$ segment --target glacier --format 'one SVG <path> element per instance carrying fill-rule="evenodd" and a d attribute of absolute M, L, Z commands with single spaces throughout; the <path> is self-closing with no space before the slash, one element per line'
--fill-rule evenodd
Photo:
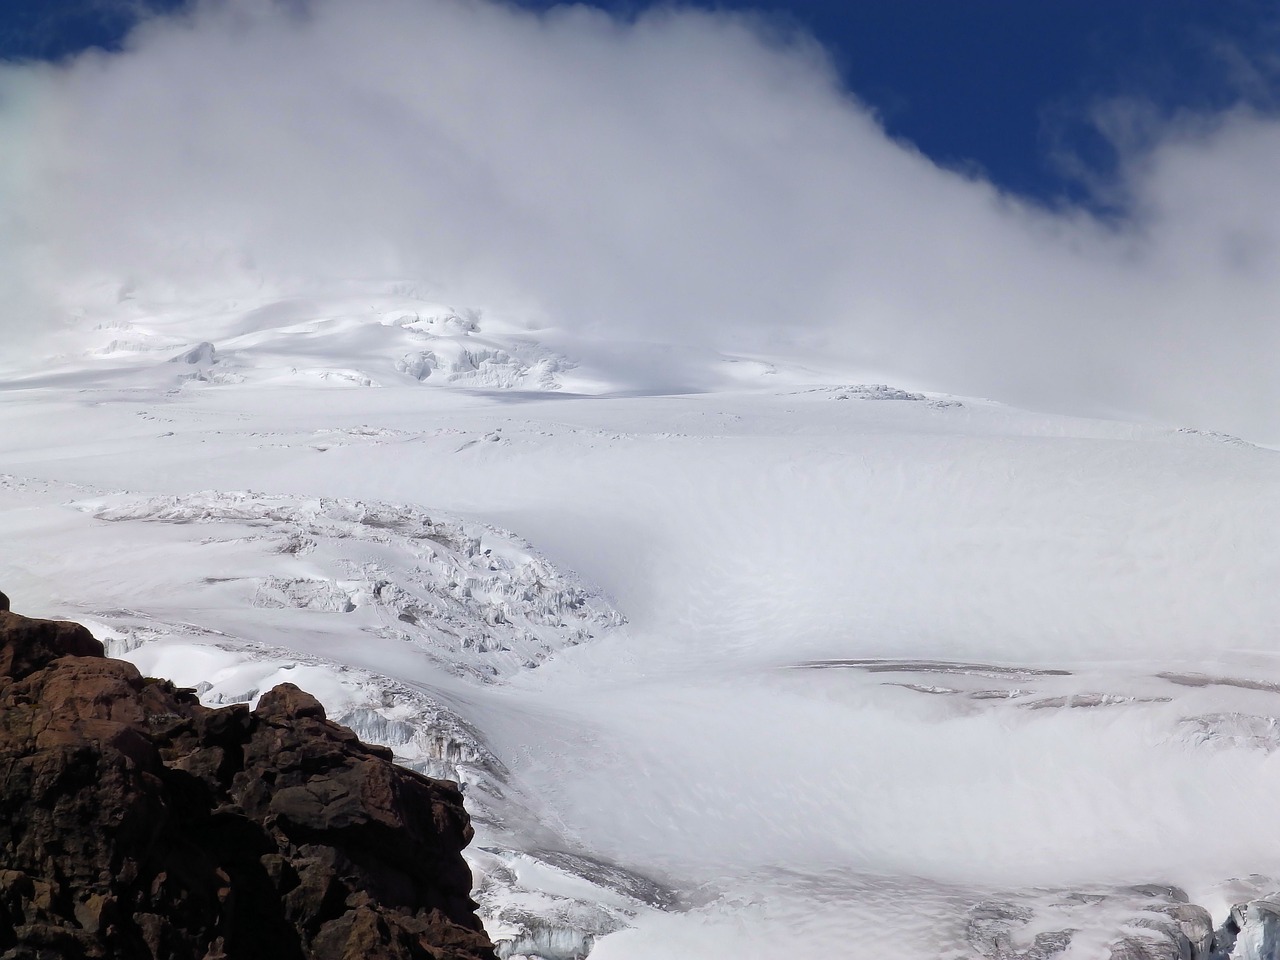
<path fill-rule="evenodd" d="M 0 585 L 28 613 L 85 621 L 115 654 L 197 690 L 207 703 L 249 702 L 285 678 L 317 693 L 331 715 L 417 769 L 463 783 L 478 836 L 469 853 L 483 916 L 506 958 L 762 958 L 828 953 L 970 960 L 1208 956 L 1214 928 L 1236 927 L 1235 957 L 1271 957 L 1280 877 L 1280 827 L 1266 814 L 1280 784 L 1280 592 L 1280 459 L 1272 449 L 1175 425 L 1074 418 L 879 383 L 785 359 L 622 343 L 576 343 L 475 306 L 438 304 L 412 282 L 398 281 L 222 301 L 132 295 L 95 301 L 50 343 L 0 362 Z"/>

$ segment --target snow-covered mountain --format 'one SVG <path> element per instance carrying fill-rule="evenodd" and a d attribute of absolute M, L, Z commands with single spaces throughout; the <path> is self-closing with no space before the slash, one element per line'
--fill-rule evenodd
<path fill-rule="evenodd" d="M 1155 425 L 1065 418 L 868 382 L 816 365 L 639 343 L 571 342 L 518 317 L 433 301 L 412 283 L 389 283 L 209 303 L 121 291 L 90 301 L 49 350 L 5 356 L 0 389 L 0 582 L 26 613 L 77 618 L 146 672 L 198 688 L 207 703 L 249 701 L 284 678 L 318 694 L 332 715 L 422 770 L 462 781 L 479 833 L 470 852 L 483 914 L 507 955 L 598 958 L 860 956 L 951 958 L 1201 956 L 1231 905 L 1280 889 L 1280 826 L 1267 814 L 1280 783 L 1280 456 L 1235 438 Z"/>

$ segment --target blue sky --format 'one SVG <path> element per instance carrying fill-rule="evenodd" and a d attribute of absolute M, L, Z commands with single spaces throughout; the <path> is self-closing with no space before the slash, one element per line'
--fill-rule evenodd
<path fill-rule="evenodd" d="M 1280 7 L 1272 0 L 792 0 L 775 3 L 686 4 L 720 10 L 754 10 L 783 30 L 798 29 L 812 34 L 830 52 L 848 89 L 873 108 L 891 135 L 911 142 L 939 164 L 983 175 L 1004 189 L 1051 203 L 1064 199 L 1097 207 L 1106 204 L 1089 190 L 1092 177 L 1109 177 L 1118 156 L 1108 135 L 1097 125 L 1098 110 L 1117 100 L 1141 103 L 1153 116 L 1166 118 L 1182 110 L 1219 110 L 1241 101 L 1268 112 L 1275 108 L 1280 87 Z M 0 56 L 56 59 L 93 45 L 114 49 L 141 13 L 181 8 L 184 0 L 1 0 L 0 5 Z M 626 19 L 652 4 L 606 0 L 594 4 Z M 521 5 L 540 10 L 554 5 L 543 0 L 522 0 Z"/>

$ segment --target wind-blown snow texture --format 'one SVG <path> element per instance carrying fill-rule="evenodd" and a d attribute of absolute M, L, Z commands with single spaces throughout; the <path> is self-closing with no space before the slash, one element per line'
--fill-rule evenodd
<path fill-rule="evenodd" d="M 280 301 L 149 305 L 130 298 L 82 316 L 52 358 L 9 357 L 0 387 L 0 584 L 27 612 L 86 621 L 118 656 L 200 690 L 207 703 L 247 701 L 286 678 L 321 696 L 331 715 L 420 769 L 462 780 L 479 833 L 471 852 L 485 922 L 508 954 L 768 958 L 889 950 L 901 958 L 1102 957 L 1123 940 L 1158 940 L 1180 910 L 1174 884 L 1223 919 L 1230 904 L 1280 889 L 1280 822 L 1269 815 L 1280 784 L 1280 543 L 1280 458 L 1265 448 L 1173 427 L 1068 419 L 841 378 L 753 357 L 671 353 L 660 345 L 537 342 L 478 310 L 427 303 L 406 283 Z"/>

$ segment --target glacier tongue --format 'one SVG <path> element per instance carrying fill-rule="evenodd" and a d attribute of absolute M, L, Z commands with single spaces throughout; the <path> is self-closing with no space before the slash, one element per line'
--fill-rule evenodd
<path fill-rule="evenodd" d="M 259 694 L 285 679 L 317 692 L 336 721 L 350 727 L 363 741 L 390 746 L 400 764 L 433 777 L 453 780 L 461 785 L 477 836 L 465 853 L 475 879 L 479 913 L 503 957 L 524 955 L 550 960 L 573 960 L 587 955 L 596 938 L 626 928 L 638 914 L 674 906 L 674 897 L 657 884 L 624 868 L 572 850 L 575 844 L 547 822 L 535 800 L 490 749 L 479 730 L 428 693 L 380 676 L 298 653 L 221 635 L 215 639 L 187 624 L 150 624 L 151 640 L 139 640 L 139 630 L 101 630 L 110 654 L 123 655 L 151 674 L 168 671 L 194 686 L 208 705 L 256 701 Z M 203 674 L 216 679 L 193 681 L 189 678 Z M 122 613 L 103 617 L 119 624 Z"/>
<path fill-rule="evenodd" d="M 165 563 L 155 565 L 152 582 L 135 590 L 129 608 L 106 606 L 87 588 L 81 617 L 103 639 L 109 655 L 133 660 L 146 674 L 167 676 L 196 690 L 208 705 L 250 702 L 279 682 L 291 681 L 317 694 L 331 715 L 366 741 L 390 746 L 401 764 L 462 784 L 478 835 L 468 853 L 482 914 L 506 955 L 532 951 L 549 959 L 585 954 L 595 938 L 624 928 L 639 914 L 673 902 L 658 884 L 589 853 L 562 832 L 485 741 L 483 733 L 464 716 L 469 684 L 495 685 L 565 649 L 608 634 L 626 622 L 606 599 L 505 530 L 408 505 L 371 501 L 210 492 L 159 496 L 116 495 L 85 497 L 86 489 L 23 480 L 12 475 L 1 478 L 0 487 L 17 495 L 74 495 L 71 514 L 91 523 L 84 540 L 131 540 L 144 557 L 143 541 L 155 538 Z M 387 676 L 389 666 L 406 680 Z"/>

